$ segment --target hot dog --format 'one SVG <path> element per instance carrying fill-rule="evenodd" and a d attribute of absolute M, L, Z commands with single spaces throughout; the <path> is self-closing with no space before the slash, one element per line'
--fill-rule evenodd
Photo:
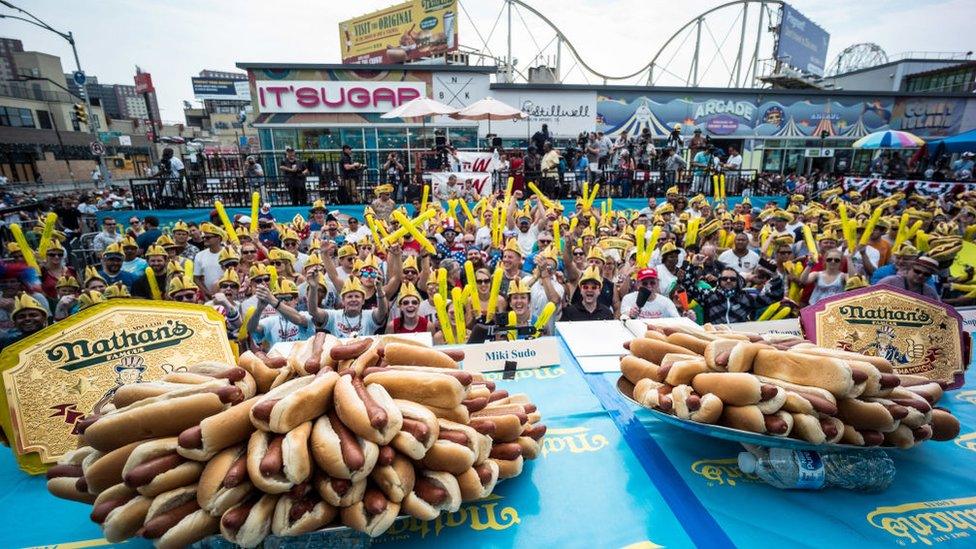
<path fill-rule="evenodd" d="M 786 393 L 781 388 L 771 384 L 764 384 L 753 374 L 729 372 L 725 373 L 703 373 L 696 376 L 692 382 L 692 387 L 701 395 L 710 393 L 720 398 L 723 404 L 738 406 L 753 405 L 759 405 L 763 413 L 774 413 L 782 407 L 786 400 Z"/>
<path fill-rule="evenodd" d="M 872 430 L 884 433 L 894 431 L 898 426 L 901 420 L 909 414 L 908 408 L 895 403 L 885 404 L 878 402 L 867 402 L 856 399 L 843 399 L 838 401 L 838 417 L 846 423 L 860 430 Z"/>
<path fill-rule="evenodd" d="M 249 438 L 247 456 L 247 469 L 250 480 L 258 489 L 270 494 L 278 494 L 286 492 L 296 485 L 307 480 L 311 473 L 311 459 L 309 453 L 309 440 L 312 429 L 312 421 L 301 424 L 284 435 L 262 431 L 255 431 Z"/>
<path fill-rule="evenodd" d="M 476 463 L 479 458 L 483 461 L 490 448 L 490 439 L 467 426 L 442 419 L 438 420 L 439 429 L 438 438 L 431 447 L 421 461 L 425 468 L 436 471 L 445 471 L 459 475 Z"/>
<path fill-rule="evenodd" d="M 339 344 L 339 340 L 334 336 L 323 332 L 318 332 L 311 338 L 296 343 L 292 348 L 287 360 L 288 367 L 298 376 L 313 375 L 322 370 L 331 369 L 329 355 L 331 348 Z"/>
<path fill-rule="evenodd" d="M 859 446 L 880 446 L 884 441 L 884 434 L 876 430 L 862 429 L 858 429 L 851 425 L 844 423 L 844 432 L 841 438 L 841 443 Z"/>
<path fill-rule="evenodd" d="M 332 400 L 333 390 L 339 377 L 335 372 L 325 372 L 318 375 L 296 378 L 279 385 L 258 399 L 250 411 L 251 422 L 259 429 L 279 433 L 286 433 L 300 425 L 322 415 L 329 406 Z"/>
<path fill-rule="evenodd" d="M 624 344 L 625 349 L 629 350 L 636 356 L 655 364 L 661 364 L 663 357 L 669 353 L 674 353 L 683 355 L 688 354 L 688 350 L 683 347 L 669 343 L 666 341 L 644 337 L 642 338 L 636 338 Z"/>
<path fill-rule="evenodd" d="M 856 353 L 839 349 L 820 347 L 810 342 L 802 341 L 791 347 L 793 351 L 805 354 L 865 362 L 869 362 L 882 373 L 893 373 L 893 368 L 891 362 L 882 357 L 873 356 Z"/>
<path fill-rule="evenodd" d="M 462 499 L 457 479 L 449 473 L 434 471 L 421 471 L 418 476 L 413 490 L 404 498 L 402 507 L 403 511 L 420 520 L 432 520 L 438 517 L 442 511 L 455 512 L 459 510 Z"/>
<path fill-rule="evenodd" d="M 220 519 L 220 531 L 223 537 L 232 543 L 245 548 L 252 548 L 258 546 L 270 532 L 272 519 L 279 496 L 270 494 L 260 494 L 260 492 L 253 492 L 249 498 L 226 511 Z"/>
<path fill-rule="evenodd" d="M 946 441 L 955 439 L 959 435 L 960 429 L 960 425 L 959 420 L 948 411 L 942 408 L 933 408 L 932 413 L 931 425 L 932 429 L 932 439 L 938 441 Z"/>
<path fill-rule="evenodd" d="M 723 402 L 720 398 L 713 394 L 698 395 L 689 385 L 678 385 L 673 388 L 670 395 L 674 405 L 674 415 L 683 419 L 689 419 L 701 423 L 715 423 L 722 414 Z"/>
<path fill-rule="evenodd" d="M 394 455 L 388 461 L 380 458 L 370 475 L 370 479 L 386 496 L 392 502 L 401 503 L 407 495 L 413 488 L 415 480 L 415 472 L 412 462 L 402 455 L 394 453 L 391 447 L 384 447 L 380 453 L 382 457 L 385 449 L 389 449 Z"/>
<path fill-rule="evenodd" d="M 661 372 L 664 376 L 664 383 L 675 386 L 690 384 L 693 379 L 698 375 L 709 371 L 704 359 L 700 358 L 688 360 L 680 360 L 669 363 L 665 360 L 661 367 Z"/>
<path fill-rule="evenodd" d="M 272 519 L 271 529 L 275 536 L 294 536 L 321 529 L 331 522 L 337 515 L 337 508 L 323 501 L 315 489 L 304 483 L 304 489 L 300 494 L 289 493 L 281 496 L 276 505 Z"/>
<path fill-rule="evenodd" d="M 459 368 L 458 360 L 456 360 L 446 353 L 432 348 L 395 342 L 385 343 L 384 350 L 384 358 L 389 365 L 398 365 L 421 366 L 450 369 L 455 369 Z"/>
<path fill-rule="evenodd" d="M 186 370 L 187 374 L 227 380 L 227 382 L 241 389 L 245 399 L 253 398 L 257 391 L 256 379 L 245 369 L 236 365 L 230 365 L 222 362 L 214 361 L 206 361 L 188 366 Z M 167 379 L 165 375 L 163 379 Z"/>
<path fill-rule="evenodd" d="M 207 461 L 223 449 L 240 443 L 248 439 L 255 428 L 249 417 L 251 409 L 258 401 L 258 397 L 254 397 L 224 411 L 204 419 L 197 425 L 184 430 L 178 437 L 178 445 L 176 449 L 181 456 L 198 461 Z"/>
<path fill-rule="evenodd" d="M 84 478 L 83 474 L 82 463 L 88 456 L 93 454 L 97 451 L 90 447 L 82 447 L 67 453 L 59 460 L 57 465 L 50 468 L 47 472 L 47 488 L 50 493 L 58 497 L 90 504 L 96 500 L 95 495 L 88 492 L 87 486 L 84 482 L 81 490 L 78 486 L 78 482 Z"/>
<path fill-rule="evenodd" d="M 372 537 L 378 536 L 387 530 L 396 519 L 400 509 L 400 504 L 389 501 L 383 493 L 374 487 L 367 487 L 362 500 L 348 507 L 342 508 L 340 512 L 343 524 Z"/>
<path fill-rule="evenodd" d="M 815 416 L 802 413 L 794 413 L 790 415 L 793 419 L 793 428 L 790 436 L 815 444 L 835 443 L 842 437 L 844 429 L 843 422 L 836 418 L 830 417 L 819 418 Z"/>
<path fill-rule="evenodd" d="M 144 442 L 138 441 L 129 444 L 107 453 L 94 452 L 85 457 L 81 463 L 89 493 L 96 494 L 113 487 L 121 482 L 122 472 L 128 458 L 134 449 Z"/>
<path fill-rule="evenodd" d="M 287 364 L 287 358 L 278 355 L 270 356 L 261 351 L 254 352 L 250 351 L 246 351 L 238 357 L 238 366 L 248 371 L 254 377 L 258 393 L 265 393 L 269 391 L 277 378 Z"/>
<path fill-rule="evenodd" d="M 146 516 L 145 522 L 139 533 L 144 537 L 153 540 L 155 547 L 168 548 L 186 547 L 218 531 L 218 519 L 200 509 L 195 500 L 196 485 L 191 485 L 160 494 L 153 499 Z"/>
<path fill-rule="evenodd" d="M 778 386 L 786 391 L 786 399 L 783 405 L 783 410 L 793 413 L 802 413 L 810 415 L 827 415 L 832 416 L 837 414 L 837 399 L 828 391 L 824 389 L 795 384 L 776 379 L 763 376 L 755 376 L 762 384 L 768 384 Z"/>
<path fill-rule="evenodd" d="M 169 437 L 146 442 L 133 449 L 122 471 L 122 479 L 126 485 L 147 497 L 153 497 L 170 490 L 197 483 L 203 468 L 203 463 L 188 460 L 177 453 L 177 437 Z"/>
<path fill-rule="evenodd" d="M 329 367 L 338 371 L 341 363 L 346 362 L 350 363 L 368 350 L 373 344 L 373 340 L 369 338 L 359 338 L 334 345 L 330 350 L 328 363 Z"/>
<path fill-rule="evenodd" d="M 796 352 L 767 349 L 760 349 L 755 357 L 752 370 L 755 374 L 778 379 L 802 385 L 823 388 L 837 397 L 844 397 L 852 392 L 855 382 L 855 376 L 847 362 L 842 359 L 810 355 Z"/>
<path fill-rule="evenodd" d="M 403 419 L 401 429 L 390 442 L 397 450 L 415 460 L 421 459 L 438 438 L 439 428 L 436 416 L 428 409 L 411 401 L 396 399 L 394 403 L 400 411 Z"/>
<path fill-rule="evenodd" d="M 466 397 L 465 386 L 455 376 L 443 374 L 418 371 L 408 371 L 392 369 L 385 369 L 367 374 L 362 382 L 368 387 L 373 384 L 380 384 L 392 398 L 409 400 L 422 404 L 445 408 L 452 408 L 461 404 Z M 466 374 L 470 384 L 471 375 L 464 372 L 457 373 Z"/>
<path fill-rule="evenodd" d="M 90 517 L 92 521 L 98 524 L 102 527 L 104 537 L 111 543 L 118 543 L 134 536 L 142 526 L 152 501 L 152 499 L 140 495 L 123 484 L 118 484 L 105 490 L 95 499 Z"/>
<path fill-rule="evenodd" d="M 332 478 L 320 471 L 314 477 L 313 484 L 320 495 L 325 502 L 335 507 L 348 507 L 362 500 L 364 495 L 368 479 L 364 478 L 354 482 L 347 479 Z"/>
<path fill-rule="evenodd" d="M 466 502 L 481 499 L 491 494 L 499 478 L 499 469 L 498 465 L 495 461 L 488 459 L 484 463 L 475 466 L 460 474 L 455 476 L 458 484 L 462 502 Z"/>
<path fill-rule="evenodd" d="M 752 343 L 728 339 L 718 339 L 707 344 L 704 352 L 704 356 L 709 369 L 719 372 L 747 372 L 751 371 L 755 357 L 759 350 L 770 346 L 759 343 Z"/>
<path fill-rule="evenodd" d="M 789 413 L 781 411 L 774 414 L 763 414 L 757 406 L 725 406 L 718 424 L 733 428 L 763 434 L 767 434 L 775 436 L 788 436 L 793 428 L 793 418 Z"/>
<path fill-rule="evenodd" d="M 660 368 L 658 365 L 646 360 L 633 355 L 622 355 L 620 362 L 620 366 L 621 372 L 631 383 L 636 384 L 642 379 L 651 379 L 658 382 L 664 382 L 664 376 L 659 374 Z"/>
<path fill-rule="evenodd" d="M 365 386 L 363 380 L 352 375 L 342 375 L 335 387 L 335 407 L 339 417 L 345 425 L 359 436 L 377 444 L 388 444 L 396 435 L 402 425 L 402 415 L 387 391 L 378 382 Z"/>
<path fill-rule="evenodd" d="M 379 450 L 375 443 L 358 436 L 345 425 L 333 410 L 326 415 L 318 418 L 313 427 L 311 439 L 311 449 L 313 457 L 320 468 L 333 478 L 348 479 L 355 482 L 366 478 L 373 469 L 378 458 Z"/>
<path fill-rule="evenodd" d="M 654 408 L 673 415 L 674 404 L 670 394 L 673 387 L 647 379 L 643 379 L 636 384 L 633 394 L 635 400 L 642 405 L 649 408 Z"/>
<path fill-rule="evenodd" d="M 221 451 L 207 463 L 199 479 L 197 494 L 197 502 L 201 509 L 216 517 L 220 516 L 231 507 L 239 503 L 252 492 L 253 486 L 249 478 L 247 468 L 247 446 L 240 444 Z"/>

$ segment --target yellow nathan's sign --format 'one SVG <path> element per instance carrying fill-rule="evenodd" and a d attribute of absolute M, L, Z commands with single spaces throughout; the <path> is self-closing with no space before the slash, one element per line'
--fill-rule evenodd
<path fill-rule="evenodd" d="M 457 0 L 411 0 L 368 14 L 339 23 L 340 49 L 343 63 L 376 64 L 398 63 L 438 55 L 458 49 L 458 19 Z"/>
<path fill-rule="evenodd" d="M 821 301 L 801 310 L 801 322 L 805 334 L 819 345 L 826 347 L 834 347 L 887 359 L 891 362 L 896 373 L 919 375 L 941 383 L 948 388 L 962 387 L 966 358 L 963 351 L 963 334 L 961 316 L 951 307 L 910 292 L 885 285 L 847 292 Z"/>
<path fill-rule="evenodd" d="M 226 335 L 226 328 L 222 315 L 210 307 L 169 302 L 122 299 L 93 306 L 6 348 L 0 356 L 3 390 L 0 422 L 22 469 L 36 475 L 77 446 L 77 422 L 109 401 L 121 385 L 153 380 L 201 361 L 223 361 L 233 364 L 236 359 Z"/>
<path fill-rule="evenodd" d="M 867 515 L 867 521 L 873 526 L 883 530 L 895 538 L 901 545 L 912 544 L 931 546 L 935 543 L 970 537 L 976 533 L 976 496 L 952 499 L 916 502 L 893 506 L 879 507 Z"/>

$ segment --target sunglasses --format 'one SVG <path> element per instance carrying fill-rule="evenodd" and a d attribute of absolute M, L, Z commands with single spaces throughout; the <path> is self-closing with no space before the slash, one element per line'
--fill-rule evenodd
<path fill-rule="evenodd" d="M 49 257 L 64 257 L 65 254 L 61 252 L 48 252 L 46 255 Z"/>
<path fill-rule="evenodd" d="M 174 300 L 182 302 L 191 302 L 195 300 L 195 292 L 187 292 L 183 293 L 174 295 Z"/>
<path fill-rule="evenodd" d="M 117 225 L 117 224 L 113 222 L 111 223 L 104 223 L 104 226 L 109 227 L 113 227 Z"/>
<path fill-rule="evenodd" d="M 826 257 L 825 262 L 830 263 L 840 263 L 842 259 L 838 258 L 827 258 Z"/>
<path fill-rule="evenodd" d="M 257 253 L 257 251 L 255 250 L 242 250 L 241 253 L 247 255 L 252 255 Z"/>
<path fill-rule="evenodd" d="M 219 286 L 219 288 L 223 290 L 230 289 L 237 289 L 239 286 L 235 284 L 229 283 L 224 283 Z"/>
<path fill-rule="evenodd" d="M 138 220 L 131 220 L 129 221 L 130 225 L 139 225 L 141 222 Z"/>
<path fill-rule="evenodd" d="M 465 239 L 463 242 L 463 243 L 468 244 L 474 244 L 475 242 L 475 240 L 471 239 Z"/>
<path fill-rule="evenodd" d="M 300 242 L 292 240 L 289 240 L 284 242 L 284 245 L 289 247 L 298 246 Z"/>
<path fill-rule="evenodd" d="M 407 299 L 405 300 L 401 300 L 400 304 L 402 305 L 400 306 L 419 306 L 420 302 L 418 300 L 412 299 Z"/>
<path fill-rule="evenodd" d="M 278 266 L 283 266 L 290 263 L 289 261 L 281 260 L 277 260 L 272 262 L 273 265 L 277 267 Z"/>
<path fill-rule="evenodd" d="M 787 250 L 781 250 L 776 252 L 778 253 L 776 254 L 783 255 L 788 255 L 792 253 L 791 251 Z"/>
<path fill-rule="evenodd" d="M 359 274 L 360 278 L 369 279 L 373 278 L 377 278 L 379 275 L 379 273 L 375 271 L 371 270 L 364 270 Z"/>
<path fill-rule="evenodd" d="M 488 284 L 492 281 L 489 279 L 476 279 L 476 284 L 480 285 L 483 284 Z"/>
<path fill-rule="evenodd" d="M 656 279 L 646 279 L 639 282 L 640 286 L 644 287 L 648 287 L 653 285 L 657 283 L 659 281 Z"/>
<path fill-rule="evenodd" d="M 268 283 L 270 280 L 270 276 L 266 276 L 262 277 L 258 277 L 252 278 L 252 282 L 257 283 Z"/>
<path fill-rule="evenodd" d="M 736 277 L 730 277 L 726 276 L 724 277 L 720 277 L 719 280 L 725 282 L 727 282 L 736 281 Z"/>
<path fill-rule="evenodd" d="M 275 296 L 279 299 L 279 301 L 289 302 L 293 301 L 296 297 L 289 295 L 283 295 L 279 296 Z"/>
<path fill-rule="evenodd" d="M 538 243 L 543 246 L 551 244 L 553 242 L 550 240 L 538 240 Z"/>
<path fill-rule="evenodd" d="M 220 263 L 221 267 L 226 268 L 237 267 L 239 264 L 239 262 L 235 260 L 230 260 Z"/>

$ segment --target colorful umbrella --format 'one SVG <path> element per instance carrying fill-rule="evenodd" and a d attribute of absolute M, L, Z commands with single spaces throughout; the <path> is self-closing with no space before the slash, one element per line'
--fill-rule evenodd
<path fill-rule="evenodd" d="M 853 143 L 853 148 L 874 149 L 899 149 L 916 148 L 925 144 L 924 140 L 909 132 L 892 130 L 886 130 L 872 133 L 861 138 Z"/>

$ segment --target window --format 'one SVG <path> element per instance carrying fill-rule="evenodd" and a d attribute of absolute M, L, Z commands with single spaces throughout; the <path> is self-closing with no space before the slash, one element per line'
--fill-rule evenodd
<path fill-rule="evenodd" d="M 35 113 L 37 114 L 38 124 L 41 129 L 52 129 L 53 127 L 49 111 L 39 110 Z"/>
<path fill-rule="evenodd" d="M 0 126 L 19 127 L 25 127 L 34 128 L 35 126 L 31 109 L 24 109 L 13 107 L 0 107 Z"/>

